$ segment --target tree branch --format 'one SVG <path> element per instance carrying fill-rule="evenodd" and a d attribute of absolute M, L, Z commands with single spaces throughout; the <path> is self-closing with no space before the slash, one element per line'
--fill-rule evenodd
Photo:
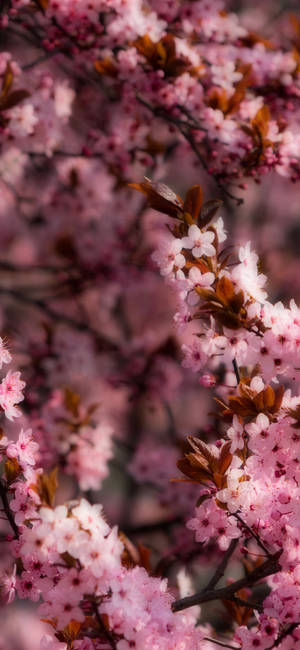
<path fill-rule="evenodd" d="M 269 557 L 263 564 L 262 564 L 254 569 L 249 575 L 244 578 L 242 578 L 227 586 L 216 590 L 207 590 L 206 588 L 200 592 L 193 595 L 185 597 L 172 603 L 172 608 L 174 612 L 181 611 L 187 608 L 206 602 L 216 600 L 230 600 L 234 596 L 236 592 L 245 587 L 251 586 L 260 580 L 276 573 L 281 569 L 280 565 L 278 561 L 282 551 L 280 551 Z"/>
<path fill-rule="evenodd" d="M 98 624 L 100 630 L 105 639 L 109 642 L 111 647 L 113 650 L 117 650 L 117 647 L 116 642 L 114 637 L 108 628 L 106 627 L 98 610 L 98 607 L 96 603 L 93 603 L 93 610 L 95 614 Z"/>
<path fill-rule="evenodd" d="M 237 646 L 234 646 L 225 642 L 220 641 L 215 639 L 211 637 L 204 637 L 204 640 L 206 640 L 210 642 L 220 646 L 224 648 L 228 648 L 232 650 L 239 650 L 241 649 Z"/>
<path fill-rule="evenodd" d="M 272 646 L 267 649 L 267 650 L 271 650 L 274 648 L 278 647 L 283 639 L 285 638 L 293 632 L 295 628 L 296 628 L 300 625 L 299 621 L 291 624 L 280 633 Z"/>
<path fill-rule="evenodd" d="M 266 554 L 269 558 L 272 555 L 261 540 L 259 536 L 247 525 L 237 512 L 232 514 L 241 524 L 249 533 L 256 541 L 258 545 Z"/>
<path fill-rule="evenodd" d="M 0 294 L 5 294 L 21 302 L 26 303 L 43 311 L 49 318 L 55 322 L 62 322 L 78 331 L 90 333 L 101 351 L 120 353 L 118 346 L 114 342 L 100 334 L 99 332 L 88 325 L 73 318 L 64 313 L 59 312 L 49 307 L 45 301 L 41 299 L 36 299 L 16 290 L 0 287 Z"/>
<path fill-rule="evenodd" d="M 10 508 L 8 499 L 7 494 L 7 490 L 5 485 L 1 479 L 0 480 L 0 495 L 2 502 L 4 511 L 8 521 L 11 527 L 14 532 L 16 538 L 20 537 L 19 536 L 19 532 Z"/>
<path fill-rule="evenodd" d="M 224 555 L 222 560 L 220 564 L 217 568 L 214 575 L 209 582 L 205 589 L 207 591 L 211 591 L 216 585 L 224 575 L 229 560 L 234 552 L 239 540 L 240 539 L 236 538 L 231 540 L 231 542 L 227 550 Z"/>
<path fill-rule="evenodd" d="M 237 382 L 237 385 L 239 385 L 240 381 L 240 375 L 237 363 L 235 357 L 232 362 L 233 363 L 233 367 L 235 374 Z"/>

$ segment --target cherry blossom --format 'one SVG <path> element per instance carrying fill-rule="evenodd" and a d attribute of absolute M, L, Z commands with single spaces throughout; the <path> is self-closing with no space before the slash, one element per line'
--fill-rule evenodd
<path fill-rule="evenodd" d="M 234 414 L 232 425 L 227 431 L 227 436 L 232 440 L 231 448 L 231 452 L 234 453 L 238 449 L 243 449 L 244 445 L 243 427 L 240 422 L 237 416 Z"/>
<path fill-rule="evenodd" d="M 9 574 L 4 572 L 1 577 L 1 596 L 4 601 L 9 605 L 13 601 L 15 597 L 16 587 L 16 564 L 14 564 L 13 571 Z"/>
<path fill-rule="evenodd" d="M 203 232 L 195 225 L 191 225 L 188 230 L 188 236 L 182 239 L 182 246 L 188 249 L 192 249 L 192 253 L 194 257 L 199 257 L 203 255 L 210 256 L 214 255 L 215 251 L 214 247 L 212 243 L 214 239 L 214 233 L 210 231 Z"/>
<path fill-rule="evenodd" d="M 20 417 L 21 413 L 15 405 L 22 401 L 24 398 L 22 391 L 25 387 L 25 383 L 20 379 L 20 372 L 16 372 L 8 371 L 7 375 L 2 381 L 0 387 L 0 404 L 5 413 L 6 417 L 12 420 L 16 417 Z"/>
<path fill-rule="evenodd" d="M 173 270 L 177 268 L 179 269 L 183 267 L 185 263 L 185 259 L 181 252 L 183 244 L 178 240 L 173 238 L 171 239 L 161 241 L 159 250 L 152 255 L 153 259 L 160 267 L 162 275 L 166 276 L 170 274 Z"/>
<path fill-rule="evenodd" d="M 36 455 L 38 448 L 38 444 L 33 440 L 32 435 L 32 430 L 30 429 L 26 431 L 22 429 L 19 436 L 17 443 L 10 443 L 7 447 L 6 452 L 7 456 L 11 458 L 16 457 L 21 464 L 24 463 L 24 465 L 35 465 L 36 459 Z"/>

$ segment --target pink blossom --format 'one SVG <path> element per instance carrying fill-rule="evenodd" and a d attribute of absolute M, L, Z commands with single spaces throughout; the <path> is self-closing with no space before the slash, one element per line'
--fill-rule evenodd
<path fill-rule="evenodd" d="M 224 227 L 224 222 L 221 216 L 217 220 L 212 223 L 212 224 L 215 229 L 217 233 L 218 241 L 219 243 L 223 243 L 227 238 L 227 234 Z"/>
<path fill-rule="evenodd" d="M 232 442 L 230 450 L 232 454 L 238 449 L 243 449 L 245 441 L 244 438 L 244 428 L 239 419 L 236 415 L 234 415 L 232 425 L 227 431 L 227 436 L 230 438 Z"/>
<path fill-rule="evenodd" d="M 211 387 L 216 385 L 216 380 L 214 376 L 209 374 L 205 374 L 200 377 L 199 380 L 200 385 L 204 387 Z"/>
<path fill-rule="evenodd" d="M 207 287 L 211 286 L 215 279 L 214 273 L 209 272 L 205 273 L 201 273 L 197 267 L 192 267 L 189 272 L 188 278 L 189 282 L 189 285 L 195 289 L 198 287 L 208 288 Z M 191 291 L 188 296 L 188 304 L 193 305 L 199 303 L 199 297 L 195 291 Z"/>
<path fill-rule="evenodd" d="M 38 119 L 35 113 L 33 104 L 24 104 L 21 106 L 17 106 L 11 110 L 10 115 L 10 129 L 12 133 L 15 137 L 23 137 L 32 134 L 37 123 Z"/>
<path fill-rule="evenodd" d="M 102 481 L 108 474 L 108 462 L 113 455 L 112 442 L 113 429 L 109 426 L 101 423 L 98 427 L 83 429 L 80 435 L 76 435 L 70 442 L 72 445 L 72 449 L 68 455 L 66 469 L 66 473 L 76 476 L 82 490 L 96 489 L 100 488 Z"/>
<path fill-rule="evenodd" d="M 163 276 L 167 276 L 176 268 L 181 269 L 185 264 L 185 259 L 181 252 L 183 244 L 181 240 L 173 238 L 172 239 L 168 238 L 170 239 L 165 239 L 160 242 L 159 249 L 152 255 L 152 259 L 157 263 L 160 268 L 160 271 Z"/>
<path fill-rule="evenodd" d="M 16 457 L 22 466 L 30 465 L 34 465 L 36 461 L 36 456 L 38 449 L 38 444 L 33 440 L 31 428 L 25 431 L 22 429 L 19 435 L 19 440 L 15 443 L 10 443 L 7 448 L 6 451 L 7 456 L 11 458 Z"/>
<path fill-rule="evenodd" d="M 255 441 L 259 436 L 261 440 L 266 439 L 270 435 L 268 430 L 270 423 L 268 417 L 264 413 L 260 413 L 257 417 L 255 422 L 252 423 L 245 426 L 245 430 L 246 430 L 249 436 L 249 446 L 251 449 L 254 443 L 255 445 Z"/>
<path fill-rule="evenodd" d="M 197 225 L 191 225 L 188 230 L 188 237 L 183 237 L 181 241 L 182 247 L 189 249 L 192 249 L 192 254 L 196 257 L 201 257 L 202 255 L 211 256 L 215 254 L 215 249 L 212 243 L 215 237 L 213 232 L 211 231 L 202 232 Z"/>
<path fill-rule="evenodd" d="M 197 372 L 202 369 L 206 362 L 207 358 L 206 354 L 205 354 L 201 340 L 197 336 L 192 339 L 191 345 L 184 344 L 182 347 L 182 351 L 184 355 L 184 359 L 182 365 L 187 368 L 191 368 L 192 372 Z"/>
<path fill-rule="evenodd" d="M 221 550 L 227 550 L 231 540 L 241 535 L 233 519 L 229 519 L 226 514 L 222 509 L 217 507 L 214 500 L 209 500 L 204 502 L 203 505 L 196 508 L 195 517 L 188 521 L 187 527 L 195 531 L 196 541 L 207 543 L 211 537 L 217 537 L 217 542 Z"/>
<path fill-rule="evenodd" d="M 47 634 L 42 637 L 41 642 L 41 647 L 40 645 L 41 650 L 67 650 L 67 645 L 64 643 L 59 642 L 57 639 Z"/>
<path fill-rule="evenodd" d="M 17 592 L 19 597 L 23 599 L 28 598 L 34 602 L 37 602 L 40 598 L 40 590 L 38 585 L 38 581 L 34 578 L 30 572 L 23 571 L 21 577 L 17 581 Z M 48 589 L 51 585 L 51 581 L 47 581 Z"/>
<path fill-rule="evenodd" d="M 8 572 L 3 572 L 0 578 L 0 591 L 1 597 L 5 603 L 9 604 L 13 601 L 15 597 L 16 587 L 16 564 L 14 564 L 13 570 L 11 574 L 6 573 Z"/>
<path fill-rule="evenodd" d="M 250 248 L 250 241 L 245 246 L 240 248 L 239 257 L 241 264 L 235 267 L 232 273 L 232 277 L 239 287 L 240 288 L 246 291 L 255 299 L 263 303 L 265 300 L 267 295 L 263 288 L 266 282 L 266 276 L 257 272 L 257 265 L 258 257 Z"/>
<path fill-rule="evenodd" d="M 15 405 L 20 402 L 24 399 L 22 392 L 25 386 L 24 382 L 20 380 L 21 373 L 17 372 L 9 371 L 6 376 L 2 381 L 0 385 L 0 404 L 4 411 L 7 418 L 11 420 L 15 417 L 19 417 L 21 414 L 19 410 Z"/>

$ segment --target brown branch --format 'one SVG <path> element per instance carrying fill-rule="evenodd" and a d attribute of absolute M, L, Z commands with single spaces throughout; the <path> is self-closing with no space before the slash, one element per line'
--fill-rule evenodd
<path fill-rule="evenodd" d="M 59 50 L 55 50 L 44 54 L 30 62 L 21 66 L 21 70 L 25 71 L 34 67 L 48 60 L 57 55 L 57 54 L 61 52 Z"/>
<path fill-rule="evenodd" d="M 268 550 L 260 538 L 244 521 L 237 512 L 232 514 L 241 524 L 256 541 L 258 545 L 265 552 L 268 557 L 270 557 L 273 555 Z"/>
<path fill-rule="evenodd" d="M 234 552 L 239 540 L 240 539 L 236 538 L 231 540 L 231 542 L 227 550 L 224 555 L 222 560 L 208 584 L 205 588 L 206 591 L 211 591 L 216 585 L 224 575 L 229 560 Z"/>
<path fill-rule="evenodd" d="M 11 527 L 14 532 L 16 538 L 20 537 L 19 536 L 19 532 L 9 505 L 9 503 L 7 495 L 7 490 L 5 485 L 3 481 L 0 478 L 0 495 L 2 502 L 4 511 L 7 519 Z"/>
<path fill-rule="evenodd" d="M 232 362 L 235 375 L 236 376 L 237 384 L 238 386 L 240 383 L 240 375 L 238 366 L 235 357 Z"/>
<path fill-rule="evenodd" d="M 215 639 L 211 637 L 204 637 L 204 640 L 206 640 L 210 642 L 220 646 L 224 648 L 228 648 L 232 650 L 239 650 L 241 649 L 237 646 L 234 646 L 225 642 L 220 641 Z"/>
<path fill-rule="evenodd" d="M 263 608 L 262 604 L 250 601 L 247 601 L 239 597 L 235 596 L 234 596 L 229 600 L 243 607 L 245 607 L 262 612 L 263 612 Z"/>
<path fill-rule="evenodd" d="M 61 322 L 79 331 L 89 333 L 93 337 L 95 342 L 101 351 L 108 352 L 114 352 L 120 354 L 119 348 L 114 342 L 100 334 L 99 332 L 88 325 L 73 318 L 64 313 L 59 312 L 49 307 L 43 299 L 36 299 L 18 291 L 17 290 L 0 287 L 0 294 L 4 294 L 19 301 L 30 305 L 43 311 L 49 318 L 55 322 Z"/>
<path fill-rule="evenodd" d="M 99 627 L 102 634 L 110 644 L 110 645 L 113 650 L 117 650 L 117 647 L 115 639 L 113 635 L 110 630 L 106 627 L 98 610 L 98 607 L 96 603 L 93 603 L 93 610 L 95 614 L 98 624 Z"/>
<path fill-rule="evenodd" d="M 295 628 L 296 628 L 300 625 L 299 621 L 291 624 L 281 632 L 275 641 L 273 645 L 268 648 L 267 650 L 271 650 L 274 648 L 278 647 L 283 639 L 285 638 L 293 632 Z"/>
<path fill-rule="evenodd" d="M 172 605 L 173 612 L 181 611 L 187 608 L 206 602 L 216 600 L 230 600 L 234 596 L 236 592 L 245 587 L 251 586 L 262 579 L 274 574 L 280 571 L 280 565 L 278 561 L 282 551 L 278 551 L 267 559 L 264 563 L 254 569 L 248 576 L 244 577 L 225 587 L 215 590 L 209 590 L 205 589 L 200 592 L 193 595 L 185 597 L 176 601 Z"/>

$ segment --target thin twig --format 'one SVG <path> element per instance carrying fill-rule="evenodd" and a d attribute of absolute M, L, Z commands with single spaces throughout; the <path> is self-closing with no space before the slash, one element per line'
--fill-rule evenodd
<path fill-rule="evenodd" d="M 259 537 L 244 521 L 237 512 L 232 514 L 241 524 L 249 533 L 256 541 L 258 545 L 262 548 L 268 557 L 271 557 L 272 554 L 270 552 L 266 547 Z"/>
<path fill-rule="evenodd" d="M 94 602 L 93 604 L 93 610 L 95 614 L 101 632 L 110 644 L 113 650 L 117 650 L 117 647 L 116 642 L 114 637 L 108 628 L 105 626 L 101 616 L 98 610 L 98 606 Z"/>
<path fill-rule="evenodd" d="M 240 375 L 237 363 L 235 357 L 232 362 L 233 363 L 233 367 L 235 374 L 237 382 L 237 385 L 239 385 L 240 381 Z"/>
<path fill-rule="evenodd" d="M 250 601 L 247 601 L 239 597 L 235 596 L 231 598 L 230 597 L 230 601 L 235 603 L 243 607 L 245 607 L 262 612 L 263 612 L 263 608 L 262 604 Z"/>
<path fill-rule="evenodd" d="M 20 67 L 24 71 L 28 70 L 50 59 L 61 52 L 58 50 L 54 50 L 41 56 L 30 62 Z"/>
<path fill-rule="evenodd" d="M 73 318 L 64 313 L 59 312 L 49 307 L 46 302 L 41 299 L 33 298 L 15 290 L 2 287 L 0 287 L 0 294 L 4 294 L 9 296 L 24 303 L 26 303 L 41 310 L 55 322 L 60 322 L 64 323 L 72 328 L 82 332 L 86 332 L 92 335 L 96 343 L 102 351 L 120 353 L 118 346 L 114 342 L 100 334 L 99 332 L 88 325 Z"/>
<path fill-rule="evenodd" d="M 172 410 L 170 406 L 166 400 L 162 400 L 162 403 L 165 410 L 165 412 L 169 421 L 168 434 L 169 432 L 171 440 L 173 443 L 176 438 L 176 425 L 174 417 Z"/>
<path fill-rule="evenodd" d="M 227 550 L 224 555 L 222 560 L 220 564 L 217 568 L 215 572 L 205 589 L 208 591 L 212 590 L 224 575 L 229 560 L 234 552 L 239 540 L 240 539 L 236 538 L 231 540 L 231 542 Z"/>
<path fill-rule="evenodd" d="M 296 628 L 300 625 L 299 621 L 291 624 L 281 632 L 273 644 L 273 645 L 266 649 L 267 650 L 271 650 L 274 648 L 278 647 L 283 639 L 293 632 L 295 628 Z"/>
<path fill-rule="evenodd" d="M 19 536 L 19 532 L 10 508 L 8 499 L 7 494 L 7 490 L 5 484 L 0 479 L 0 495 L 2 502 L 4 511 L 7 519 L 11 527 L 14 532 L 16 538 L 20 537 Z"/>
<path fill-rule="evenodd" d="M 221 641 L 215 639 L 211 637 L 204 637 L 204 640 L 206 640 L 220 646 L 224 648 L 228 648 L 232 650 L 240 650 L 240 647 L 231 645 Z"/>

